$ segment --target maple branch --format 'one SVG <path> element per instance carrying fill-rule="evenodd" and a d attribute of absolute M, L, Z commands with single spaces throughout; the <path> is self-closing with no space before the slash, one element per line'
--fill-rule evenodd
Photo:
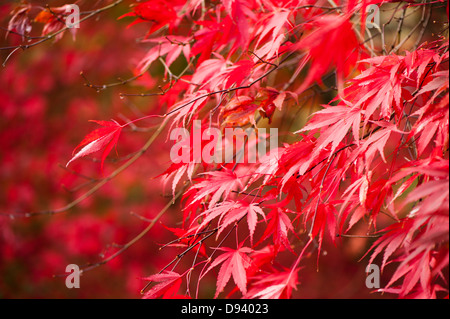
<path fill-rule="evenodd" d="M 151 223 L 156 219 L 149 219 L 143 216 L 132 211 L 131 210 L 129 214 L 145 222 Z"/>
<path fill-rule="evenodd" d="M 430 10 L 429 10 L 426 18 L 422 25 L 422 28 L 418 37 L 416 41 L 414 46 L 414 50 L 418 50 L 417 49 L 422 39 L 428 25 L 429 21 L 431 17 L 432 9 L 432 7 L 430 7 Z"/>
<path fill-rule="evenodd" d="M 379 238 L 382 236 L 380 235 L 356 235 L 340 234 L 336 234 L 336 237 L 340 237 L 353 238 Z"/>
<path fill-rule="evenodd" d="M 80 72 L 80 76 L 82 76 L 85 81 L 85 86 L 91 88 L 95 89 L 98 92 L 113 87 L 127 84 L 138 79 L 144 75 L 147 71 L 147 69 L 136 75 L 134 76 L 124 80 L 120 78 L 118 78 L 118 82 L 110 83 L 111 84 L 96 85 L 91 83 L 85 75 L 83 71 Z"/>
<path fill-rule="evenodd" d="M 190 295 L 190 284 L 192 273 L 195 268 L 196 262 L 202 246 L 202 243 L 200 243 L 193 260 L 190 268 L 186 276 L 186 295 Z"/>
<path fill-rule="evenodd" d="M 182 194 L 184 192 L 184 188 L 176 194 L 172 201 L 168 202 L 164 208 L 152 219 L 147 227 L 131 240 L 124 245 L 123 245 L 121 249 L 110 256 L 97 263 L 85 266 L 81 268 L 81 273 L 94 269 L 100 266 L 105 264 L 114 259 L 120 255 L 137 242 L 142 238 L 153 228 L 156 223 L 167 211 Z"/>
<path fill-rule="evenodd" d="M 389 52 L 389 54 L 396 53 L 410 38 L 414 33 L 421 25 L 421 24 L 425 24 L 425 28 L 428 23 L 428 21 L 431 15 L 432 8 L 430 8 L 430 9 L 427 16 L 425 16 L 426 6 L 423 6 L 423 9 L 422 16 L 418 24 L 415 25 L 410 31 L 406 37 L 405 37 Z M 403 19 L 401 22 L 403 23 Z"/>
<path fill-rule="evenodd" d="M 266 61 L 259 57 L 255 52 L 251 51 L 248 51 L 257 58 L 261 63 L 266 64 L 273 65 L 271 66 L 277 67 L 277 65 L 273 63 Z"/>
<path fill-rule="evenodd" d="M 169 68 L 168 72 L 176 79 L 174 81 L 170 81 L 169 87 L 167 89 L 163 89 L 162 86 L 158 86 L 159 91 L 161 92 L 151 93 L 140 93 L 136 94 L 120 93 L 119 95 L 122 100 L 125 96 L 132 97 L 130 96 L 139 97 L 161 96 L 162 96 L 166 94 L 171 90 L 175 83 L 176 83 L 180 80 L 189 84 L 193 85 L 198 86 L 198 84 L 193 83 L 182 78 L 183 75 L 188 71 L 194 60 L 194 58 L 192 58 L 187 65 L 183 71 L 178 75 L 174 75 L 170 70 Z M 160 59 L 161 62 L 166 66 L 164 60 Z M 148 70 L 147 68 L 145 72 Z"/>
<path fill-rule="evenodd" d="M 53 215 L 57 214 L 62 213 L 74 207 L 95 193 L 100 189 L 106 184 L 129 167 L 135 162 L 146 152 L 163 130 L 165 128 L 166 122 L 163 122 L 158 129 L 147 141 L 144 145 L 134 156 L 121 166 L 114 171 L 107 177 L 101 180 L 94 186 L 82 195 L 74 200 L 68 204 L 58 209 L 36 212 L 32 212 L 21 214 L 7 214 L 3 213 L 0 215 L 5 215 L 12 218 L 19 217 L 25 217 L 27 218 L 39 215 Z"/>
<path fill-rule="evenodd" d="M 387 54 L 385 38 L 385 26 L 390 24 L 394 18 L 395 15 L 401 4 L 401 2 L 399 2 L 397 6 L 393 11 L 392 15 L 391 16 L 386 23 L 383 24 L 381 28 L 382 28 L 381 36 L 382 48 L 382 52 L 385 56 Z"/>
<path fill-rule="evenodd" d="M 340 6 L 338 6 L 334 3 L 332 7 L 323 6 L 313 5 L 307 5 L 299 6 L 292 9 L 294 10 L 305 9 L 314 8 L 324 10 L 328 10 L 330 11 L 339 10 L 343 8 Z"/>
<path fill-rule="evenodd" d="M 7 28 L 0 26 L 0 29 L 6 31 L 7 34 L 11 33 L 22 37 L 28 40 L 42 39 L 46 37 L 44 36 L 30 36 L 26 34 L 23 34 L 13 30 L 10 30 Z M 17 47 L 15 46 L 11 47 L 4 47 L 0 48 L 0 50 L 6 50 L 11 49 Z"/>
<path fill-rule="evenodd" d="M 190 251 L 195 247 L 198 245 L 200 245 L 219 230 L 219 228 L 215 228 L 217 229 L 210 230 L 212 231 L 207 235 L 202 238 L 197 242 L 191 245 L 187 248 L 181 253 L 177 255 L 176 256 L 175 258 L 164 267 L 160 270 L 158 274 L 160 274 L 174 263 L 177 262 L 177 263 Z M 152 282 L 153 281 L 149 281 L 146 285 L 140 292 L 141 294 L 145 293 L 145 292 Z"/>
<path fill-rule="evenodd" d="M 208 234 L 212 232 L 216 232 L 220 228 L 216 228 L 211 230 L 206 230 L 198 233 L 184 236 L 180 237 L 169 242 L 160 247 L 159 250 L 161 250 L 173 244 L 181 241 L 187 239 L 198 236 L 199 235 Z"/>
<path fill-rule="evenodd" d="M 391 45 L 391 49 L 389 53 L 390 54 L 393 50 L 395 47 L 395 43 L 396 43 L 398 38 L 400 37 L 403 24 L 404 21 L 407 8 L 404 8 L 401 16 L 398 20 L 397 29 L 396 33 Z"/>

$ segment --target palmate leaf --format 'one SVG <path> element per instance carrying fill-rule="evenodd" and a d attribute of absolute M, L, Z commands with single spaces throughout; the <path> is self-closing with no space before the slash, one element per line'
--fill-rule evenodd
<path fill-rule="evenodd" d="M 297 91 L 298 94 L 302 93 L 313 81 L 317 81 L 321 84 L 321 78 L 332 66 L 336 68 L 337 82 L 339 88 L 343 89 L 344 77 L 349 74 L 360 59 L 367 56 L 364 48 L 359 42 L 357 37 L 348 18 L 344 15 L 339 15 L 329 14 L 331 15 L 321 16 L 311 22 L 316 27 L 314 31 L 300 41 L 294 46 L 308 53 L 305 61 L 311 61 L 311 67 L 308 72 L 307 76 Z"/>
<path fill-rule="evenodd" d="M 144 299 L 153 299 L 157 298 L 161 296 L 164 298 L 168 298 L 172 296 L 176 295 L 180 287 L 182 280 L 182 276 L 176 272 L 168 271 L 163 272 L 163 273 L 150 276 L 143 279 L 153 282 L 157 282 L 157 284 L 151 288 L 146 294 L 145 292 Z"/>
<path fill-rule="evenodd" d="M 168 127 L 192 128 L 192 120 L 202 120 L 202 126 L 227 127 L 266 126 L 265 119 L 281 128 L 302 134 L 284 139 L 285 144 L 253 165 L 239 163 L 221 166 L 203 160 L 199 163 L 174 163 L 162 174 L 164 183 L 170 180 L 173 198 L 179 185 L 184 184 L 180 228 L 165 227 L 179 238 L 165 245 L 185 250 L 175 258 L 174 268 L 186 266 L 179 260 L 190 251 L 196 253 L 184 274 L 167 271 L 146 278 L 154 283 L 145 298 L 175 297 L 185 276 L 189 292 L 191 272 L 203 267 L 200 278 L 217 268 L 216 297 L 224 292 L 232 277 L 235 284 L 230 294 L 240 291 L 244 298 L 289 298 L 297 283 L 297 271 L 309 255 L 310 244 L 315 243 L 318 258 L 327 235 L 334 241 L 338 234 L 360 230 L 359 225 L 369 217 L 368 228 L 381 236 L 371 247 L 372 259 L 380 258 L 381 271 L 390 263 L 401 263 L 385 289 L 391 289 L 398 279 L 404 281 L 399 296 L 407 296 L 421 287 L 428 297 L 435 289 L 433 281 L 437 272 L 448 266 L 448 255 L 436 261 L 437 248 L 448 245 L 448 170 L 448 46 L 424 46 L 411 52 L 395 50 L 387 54 L 366 59 L 366 50 L 371 48 L 365 34 L 366 5 L 386 3 L 382 0 L 343 1 L 318 3 L 300 0 L 225 0 L 219 1 L 185 0 L 143 0 L 135 3 L 125 16 L 151 30 L 139 41 L 151 47 L 137 65 L 136 75 L 152 78 L 146 86 L 157 109 L 147 110 L 152 113 L 160 113 Z M 101 151 L 101 166 L 117 143 L 124 126 L 112 121 L 94 121 L 100 127 L 87 135 L 75 149 L 68 165 L 80 158 Z M 293 118 L 290 126 L 285 120 L 294 114 L 291 106 L 301 106 L 312 90 L 312 104 L 323 103 L 323 109 L 313 113 L 303 128 L 297 126 L 302 122 Z M 22 5 L 8 26 L 8 31 L 29 34 L 28 6 Z M 33 21 L 45 24 L 44 33 L 60 25 L 51 12 L 44 9 Z M 151 68 L 156 61 L 162 62 L 168 82 L 153 94 L 160 72 Z M 439 157 L 447 166 L 427 161 L 421 165 L 419 161 L 427 157 Z M 264 123 L 254 119 L 258 112 Z M 358 38 L 358 18 L 362 37 Z"/>
<path fill-rule="evenodd" d="M 199 215 L 204 218 L 199 228 L 202 229 L 205 227 L 213 220 L 218 217 L 219 217 L 218 223 L 220 227 L 217 235 L 219 236 L 226 227 L 240 220 L 246 216 L 249 230 L 251 243 L 253 243 L 253 237 L 256 227 L 258 216 L 259 213 L 264 219 L 265 215 L 259 204 L 249 203 L 242 201 L 225 201 Z"/>
<path fill-rule="evenodd" d="M 12 17 L 9 21 L 7 31 L 8 29 L 7 35 L 9 35 L 9 32 L 16 32 L 21 35 L 22 35 L 22 39 L 25 39 L 25 35 L 29 34 L 31 32 L 32 28 L 31 22 L 28 14 L 31 9 L 31 5 L 25 3 L 14 9 L 11 13 Z"/>
<path fill-rule="evenodd" d="M 137 19 L 127 27 L 130 27 L 136 24 L 146 22 L 150 22 L 152 25 L 147 35 L 149 35 L 167 25 L 171 28 L 175 28 L 178 18 L 177 13 L 174 8 L 182 2 L 178 0 L 170 2 L 163 0 L 153 0 L 144 2 L 135 6 L 133 12 L 122 15 L 119 19 L 127 17 L 134 17 Z"/>
<path fill-rule="evenodd" d="M 268 214 L 266 219 L 268 222 L 266 229 L 264 233 L 259 241 L 255 246 L 259 245 L 259 244 L 272 235 L 273 238 L 274 248 L 277 253 L 282 247 L 286 247 L 288 249 L 292 251 L 288 237 L 288 231 L 293 231 L 294 229 L 290 219 L 286 213 L 282 209 L 274 206 L 270 213 Z"/>
<path fill-rule="evenodd" d="M 102 128 L 97 129 L 88 134 L 80 143 L 74 150 L 74 154 L 70 161 L 65 165 L 68 166 L 75 160 L 93 153 L 104 149 L 101 160 L 101 166 L 102 172 L 105 159 L 112 149 L 117 143 L 123 126 L 114 121 L 90 121 L 96 123 L 102 126 Z M 78 151 L 76 150 L 81 149 Z"/>
<path fill-rule="evenodd" d="M 217 249 L 225 252 L 218 257 L 213 262 L 203 275 L 203 276 L 218 265 L 222 264 L 218 275 L 215 299 L 223 291 L 230 278 L 232 276 L 235 283 L 244 296 L 247 292 L 247 280 L 246 269 L 250 267 L 251 263 L 251 259 L 247 254 L 251 253 L 252 249 L 248 247 L 242 247 L 242 243 L 238 249 L 234 250 L 230 248 L 222 247 Z"/>
<path fill-rule="evenodd" d="M 231 170 L 223 170 L 225 171 L 207 172 L 202 175 L 208 176 L 210 178 L 201 178 L 199 183 L 193 185 L 191 188 L 198 189 L 198 192 L 195 196 L 193 201 L 189 205 L 201 200 L 205 199 L 209 195 L 211 195 L 209 202 L 208 208 L 210 209 L 215 206 L 215 204 L 219 202 L 220 198 L 226 199 L 232 191 L 235 191 L 239 188 L 244 189 L 241 179 Z"/>
<path fill-rule="evenodd" d="M 282 272 L 275 271 L 272 273 L 261 275 L 256 276 L 250 279 L 255 280 L 255 281 L 245 297 L 246 298 L 273 299 L 283 299 L 290 298 L 292 294 L 292 290 L 296 288 L 298 282 L 297 279 L 297 274 L 298 268 L 294 271 L 280 271 Z"/>

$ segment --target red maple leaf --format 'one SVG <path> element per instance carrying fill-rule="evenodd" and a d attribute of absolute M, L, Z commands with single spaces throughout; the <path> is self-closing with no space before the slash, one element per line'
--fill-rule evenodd
<path fill-rule="evenodd" d="M 266 229 L 259 242 L 255 246 L 259 245 L 264 240 L 272 235 L 274 246 L 277 253 L 283 245 L 287 248 L 292 251 L 289 241 L 288 236 L 288 232 L 294 230 L 290 219 L 286 213 L 280 208 L 274 207 L 268 214 L 266 219 L 268 222 Z"/>
<path fill-rule="evenodd" d="M 198 193 L 195 195 L 194 200 L 189 204 L 191 204 L 206 198 L 209 194 L 210 196 L 208 209 L 213 208 L 222 196 L 224 200 L 229 196 L 231 192 L 237 190 L 239 187 L 243 189 L 242 180 L 231 170 L 224 170 L 226 171 L 207 172 L 202 174 L 211 177 L 207 179 L 202 179 L 200 183 L 194 184 L 191 188 L 198 189 Z"/>
<path fill-rule="evenodd" d="M 314 28 L 312 32 L 298 43 L 296 47 L 307 52 L 308 54 L 303 62 L 309 60 L 311 63 L 311 67 L 308 72 L 308 75 L 296 93 L 301 93 L 314 81 L 321 83 L 321 79 L 329 70 L 331 66 L 336 68 L 338 80 L 338 85 L 343 89 L 343 80 L 353 69 L 357 62 L 365 53 L 362 46 L 359 42 L 351 23 L 345 15 L 328 15 L 324 16 L 320 16 L 311 23 Z"/>
<path fill-rule="evenodd" d="M 235 283 L 244 296 L 247 292 L 247 282 L 246 269 L 250 267 L 251 263 L 251 259 L 247 254 L 251 253 L 253 249 L 246 247 L 242 247 L 242 243 L 238 249 L 234 250 L 230 248 L 217 248 L 217 249 L 225 252 L 214 260 L 214 261 L 202 276 L 218 265 L 222 264 L 218 275 L 216 292 L 215 294 L 215 298 L 223 291 L 232 275 Z"/>
<path fill-rule="evenodd" d="M 28 14 L 31 9 L 31 5 L 26 3 L 21 5 L 14 9 L 11 13 L 12 17 L 8 24 L 8 29 L 7 36 L 11 32 L 16 32 L 21 35 L 23 40 L 25 39 L 25 36 L 31 32 L 32 28 L 31 22 L 29 18 Z"/>
<path fill-rule="evenodd" d="M 256 276 L 252 278 L 255 282 L 249 290 L 245 298 L 274 299 L 286 299 L 290 298 L 292 293 L 292 289 L 296 289 L 297 283 L 297 271 L 292 271 L 275 271 L 272 273 L 261 275 Z"/>
<path fill-rule="evenodd" d="M 250 123 L 256 126 L 255 122 L 254 117 L 256 111 L 259 107 L 255 102 L 253 98 L 246 96 L 239 96 L 232 99 L 226 106 L 221 109 L 221 115 L 223 119 L 222 125 L 234 127 L 235 126 L 243 126 Z"/>
<path fill-rule="evenodd" d="M 157 298 L 161 296 L 166 299 L 176 295 L 179 289 L 182 282 L 182 278 L 180 274 L 170 271 L 166 271 L 160 274 L 152 275 L 143 279 L 153 282 L 159 283 L 152 287 L 149 291 L 144 294 L 144 299 L 153 299 Z"/>
<path fill-rule="evenodd" d="M 42 33 L 43 36 L 48 35 L 63 29 L 66 28 L 67 23 L 66 20 L 72 10 L 71 5 L 67 4 L 60 7 L 53 7 L 49 9 L 44 9 L 35 17 L 34 22 L 45 23 Z M 71 32 L 74 39 L 78 28 L 69 28 L 70 32 Z M 63 37 L 64 33 L 63 31 L 55 36 L 55 40 L 59 40 Z"/>
<path fill-rule="evenodd" d="M 258 217 L 257 216 L 258 214 L 265 218 L 263 210 L 257 204 L 253 203 L 250 204 L 246 202 L 242 201 L 225 201 L 201 214 L 199 217 L 205 217 L 200 226 L 199 229 L 203 229 L 210 222 L 217 217 L 219 217 L 219 223 L 220 228 L 217 235 L 220 235 L 223 230 L 229 225 L 233 223 L 238 221 L 246 216 L 250 234 L 251 243 L 253 243 L 253 237 L 256 227 Z"/>
<path fill-rule="evenodd" d="M 166 0 L 152 0 L 137 5 L 132 12 L 122 15 L 119 19 L 126 17 L 136 17 L 136 20 L 127 27 L 130 27 L 138 23 L 147 22 L 151 22 L 152 25 L 147 35 L 149 35 L 167 25 L 172 29 L 176 24 L 178 18 L 177 13 L 174 8 L 178 3 L 172 4 L 174 3 L 169 4 Z"/>
<path fill-rule="evenodd" d="M 74 150 L 74 154 L 70 161 L 65 165 L 68 166 L 72 162 L 77 159 L 88 155 L 98 151 L 104 148 L 103 154 L 101 160 L 101 166 L 102 172 L 104 162 L 107 156 L 111 151 L 113 147 L 117 144 L 123 126 L 114 121 L 96 121 L 92 120 L 91 122 L 94 122 L 104 127 L 95 130 L 87 135 Z M 76 152 L 79 148 L 80 150 Z"/>

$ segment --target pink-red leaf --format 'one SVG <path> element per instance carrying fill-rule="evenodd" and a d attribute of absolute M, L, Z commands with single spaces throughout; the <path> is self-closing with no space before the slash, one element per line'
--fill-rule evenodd
<path fill-rule="evenodd" d="M 181 284 L 181 275 L 175 272 L 170 271 L 166 271 L 162 273 L 150 276 L 143 279 L 153 282 L 159 283 L 152 287 L 149 291 L 144 294 L 144 299 L 154 299 L 160 297 L 167 298 L 172 296 L 176 294 Z"/>
<path fill-rule="evenodd" d="M 240 246 L 237 250 L 235 250 L 228 248 L 216 248 L 225 252 L 214 260 L 214 261 L 205 273 L 205 274 L 215 267 L 222 263 L 222 265 L 218 275 L 217 284 L 217 288 L 215 298 L 223 291 L 231 276 L 233 276 L 234 281 L 244 296 L 247 292 L 247 280 L 246 269 L 250 267 L 251 263 L 251 260 L 247 254 L 251 253 L 252 249 Z"/>
<path fill-rule="evenodd" d="M 102 171 L 104 162 L 107 156 L 115 145 L 117 144 L 121 131 L 123 127 L 116 122 L 110 121 L 92 121 L 102 126 L 102 128 L 97 129 L 87 135 L 75 149 L 72 159 L 68 162 L 66 166 L 75 160 L 101 150 L 104 149 L 101 161 L 101 165 Z M 78 151 L 76 150 L 81 149 Z"/>

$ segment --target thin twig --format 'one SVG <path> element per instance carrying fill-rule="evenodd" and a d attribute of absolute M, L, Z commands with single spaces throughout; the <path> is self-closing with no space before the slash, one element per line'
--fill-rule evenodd
<path fill-rule="evenodd" d="M 6 214 L 2 213 L 1 215 L 6 215 L 12 217 L 30 217 L 40 215 L 53 215 L 65 212 L 71 209 L 95 193 L 110 181 L 133 164 L 135 162 L 146 152 L 156 139 L 163 130 L 167 122 L 164 122 L 153 135 L 149 138 L 145 144 L 134 156 L 121 166 L 118 168 L 107 177 L 101 180 L 94 186 L 82 195 L 68 204 L 60 208 L 52 210 L 36 212 L 32 212 L 21 214 Z"/>

